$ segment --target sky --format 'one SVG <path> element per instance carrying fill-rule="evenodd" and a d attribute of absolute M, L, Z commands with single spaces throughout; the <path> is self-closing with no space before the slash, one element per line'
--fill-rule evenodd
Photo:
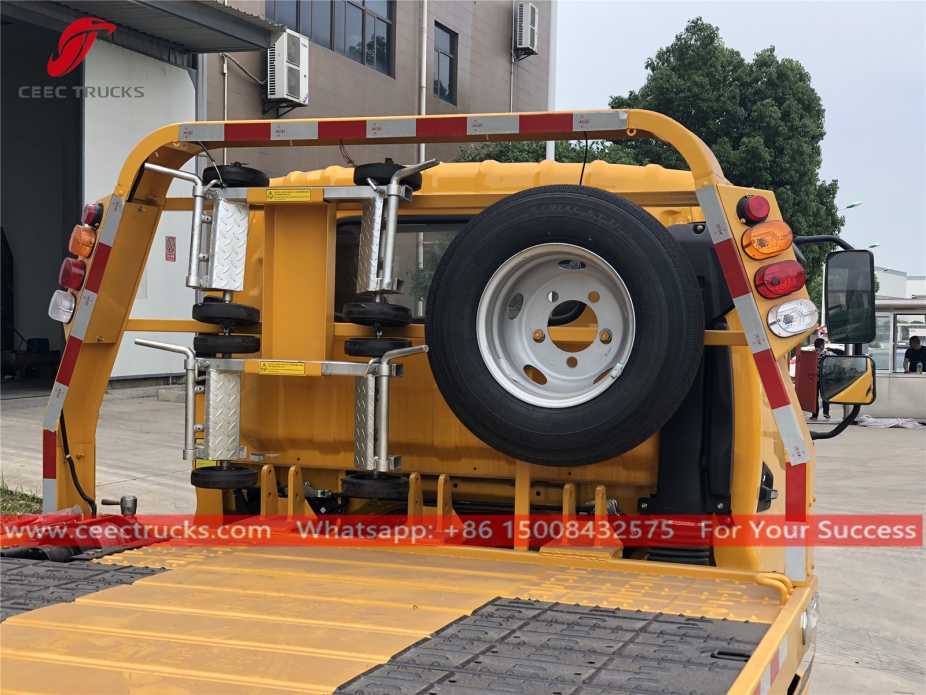
<path fill-rule="evenodd" d="M 874 251 L 876 265 L 919 275 L 926 274 L 926 2 L 800 2 L 796 1 L 662 2 L 559 0 L 557 25 L 556 108 L 560 110 L 607 108 L 610 96 L 641 88 L 647 78 L 644 61 L 673 40 L 696 15 L 718 27 L 726 45 L 739 51 L 749 61 L 756 52 L 773 44 L 778 57 L 798 60 L 807 70 L 826 110 L 826 136 L 822 143 L 822 180 L 839 180 L 838 208 L 860 200 L 863 205 L 843 211 L 846 222 L 841 235 L 858 249 L 880 243 Z"/>

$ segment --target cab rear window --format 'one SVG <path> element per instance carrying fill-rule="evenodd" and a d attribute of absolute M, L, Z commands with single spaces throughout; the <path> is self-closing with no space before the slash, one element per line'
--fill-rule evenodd
<path fill-rule="evenodd" d="M 407 216 L 398 220 L 392 276 L 405 281 L 405 294 L 389 295 L 389 302 L 406 306 L 410 309 L 415 322 L 423 321 L 425 303 L 432 276 L 449 244 L 470 218 L 466 216 L 452 216 L 419 218 Z M 340 220 L 337 227 L 335 285 L 335 318 L 340 321 L 343 305 L 355 300 L 358 265 L 361 222 L 359 216 Z"/>

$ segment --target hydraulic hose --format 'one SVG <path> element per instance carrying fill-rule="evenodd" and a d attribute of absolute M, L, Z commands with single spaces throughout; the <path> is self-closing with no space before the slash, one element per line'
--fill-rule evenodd
<path fill-rule="evenodd" d="M 69 466 L 72 480 L 79 495 L 87 504 L 93 517 L 97 517 L 97 508 L 93 499 L 86 495 L 79 482 L 75 465 L 70 453 L 65 421 L 63 409 L 60 416 L 60 421 L 63 447 L 66 460 Z"/>

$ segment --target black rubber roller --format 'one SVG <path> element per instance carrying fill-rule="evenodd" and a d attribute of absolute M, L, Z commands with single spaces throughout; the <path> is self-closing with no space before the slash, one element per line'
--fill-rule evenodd
<path fill-rule="evenodd" d="M 210 466 L 197 468 L 191 471 L 191 483 L 194 487 L 207 489 L 234 490 L 255 487 L 258 482 L 258 472 L 252 468 L 241 466 Z"/>
<path fill-rule="evenodd" d="M 198 334 L 194 337 L 193 344 L 194 352 L 200 357 L 214 356 L 218 354 L 252 354 L 260 351 L 260 337 L 247 335 Z"/>
<path fill-rule="evenodd" d="M 350 474 L 342 479 L 341 493 L 351 498 L 366 499 L 382 499 L 389 500 L 407 499 L 409 484 L 407 477 L 387 474 L 380 474 L 376 476 L 372 473 Z"/>
<path fill-rule="evenodd" d="M 245 305 L 215 301 L 205 301 L 202 303 L 194 304 L 192 312 L 192 318 L 197 321 L 210 324 L 233 327 L 257 325 L 260 321 L 260 312 L 257 308 Z"/>
<path fill-rule="evenodd" d="M 398 171 L 407 167 L 388 161 L 386 162 L 365 164 L 355 167 L 353 178 L 354 184 L 359 186 L 368 185 L 368 179 L 372 179 L 376 183 L 383 186 L 389 184 L 393 175 Z M 405 178 L 400 182 L 415 191 L 420 190 L 423 182 L 422 175 L 420 172 Z"/>
<path fill-rule="evenodd" d="M 217 179 L 227 187 L 235 188 L 242 187 L 268 187 L 270 183 L 269 176 L 264 172 L 254 168 L 243 166 L 237 163 L 227 165 L 221 165 L 205 168 L 203 174 L 203 181 L 207 184 Z"/>
<path fill-rule="evenodd" d="M 345 322 L 368 326 L 378 326 L 390 328 L 397 327 L 405 327 L 411 323 L 411 312 L 409 308 L 399 304 L 390 304 L 383 302 L 367 301 L 369 302 L 354 302 L 344 305 L 342 315 Z"/>
<path fill-rule="evenodd" d="M 398 338 L 382 338 L 368 337 L 366 338 L 352 338 L 345 341 L 345 352 L 348 356 L 357 357 L 378 358 L 383 356 L 387 352 L 412 346 L 411 340 Z"/>

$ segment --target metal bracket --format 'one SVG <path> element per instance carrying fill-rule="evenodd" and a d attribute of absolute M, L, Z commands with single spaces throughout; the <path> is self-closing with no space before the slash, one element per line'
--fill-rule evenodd
<path fill-rule="evenodd" d="M 366 367 L 365 373 L 357 378 L 355 388 L 355 428 L 354 467 L 361 470 L 369 470 L 386 473 L 402 469 L 402 456 L 390 456 L 388 452 L 389 426 L 389 407 L 390 379 L 396 376 L 401 376 L 402 372 L 393 373 L 394 368 L 401 365 L 392 365 L 390 361 L 418 354 L 425 354 L 428 350 L 428 345 L 423 345 L 386 352 L 380 360 L 373 359 Z"/>

